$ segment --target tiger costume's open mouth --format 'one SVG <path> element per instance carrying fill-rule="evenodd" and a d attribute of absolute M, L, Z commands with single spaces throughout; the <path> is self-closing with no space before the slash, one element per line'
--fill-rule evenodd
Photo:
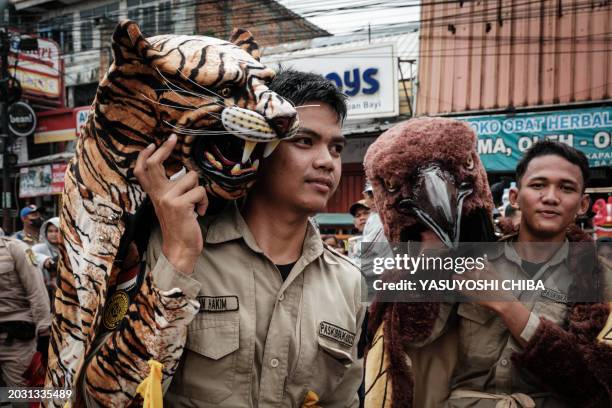
<path fill-rule="evenodd" d="M 264 117 L 253 111 L 236 107 L 223 109 L 221 122 L 214 130 L 217 135 L 201 138 L 194 146 L 194 158 L 196 163 L 202 170 L 205 176 L 209 177 L 223 189 L 227 191 L 233 191 L 245 188 L 250 188 L 256 177 L 261 161 L 272 153 L 281 141 L 293 137 L 297 132 L 299 122 L 296 117 L 282 118 L 283 122 L 281 126 L 270 125 Z"/>

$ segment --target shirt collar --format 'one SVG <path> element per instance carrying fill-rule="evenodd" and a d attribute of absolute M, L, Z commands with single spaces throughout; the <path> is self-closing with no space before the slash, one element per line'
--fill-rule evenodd
<path fill-rule="evenodd" d="M 213 220 L 210 223 L 207 229 L 204 233 L 206 243 L 211 244 L 218 244 L 242 238 L 250 249 L 258 253 L 263 253 L 252 234 L 247 224 L 239 210 L 236 202 L 232 202 Z M 309 220 L 302 250 L 302 254 L 297 263 L 305 262 L 304 266 L 323 254 L 323 243 L 317 228 Z"/>
<path fill-rule="evenodd" d="M 569 243 L 566 238 L 563 244 L 553 255 L 546 263 L 545 261 L 546 268 L 562 263 L 564 261 L 566 261 L 569 253 Z M 522 266 L 522 260 L 516 250 L 514 246 L 512 241 L 506 241 L 504 244 L 504 256 L 509 260 L 517 265 Z"/>

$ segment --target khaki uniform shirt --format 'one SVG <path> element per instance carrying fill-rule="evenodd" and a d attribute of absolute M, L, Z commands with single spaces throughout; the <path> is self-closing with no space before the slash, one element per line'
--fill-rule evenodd
<path fill-rule="evenodd" d="M 325 247 L 316 228 L 309 223 L 301 256 L 284 282 L 278 270 L 259 248 L 237 208 L 232 203 L 218 217 L 206 217 L 201 224 L 205 242 L 204 250 L 197 262 L 193 275 L 187 276 L 175 270 L 161 253 L 161 237 L 158 230 L 152 236 L 147 257 L 155 280 L 162 288 L 180 287 L 189 296 L 200 301 L 200 311 L 189 326 L 185 350 L 175 376 L 165 395 L 166 404 L 173 407 L 199 406 L 252 407 L 300 407 L 309 391 L 314 391 L 323 407 L 339 407 L 358 406 L 357 391 L 362 381 L 362 359 L 357 359 L 357 346 L 365 310 L 361 303 L 361 279 L 359 270 L 346 258 Z"/>
<path fill-rule="evenodd" d="M 18 240 L 0 236 L 0 322 L 17 321 L 35 322 L 39 331 L 50 327 L 50 305 L 48 296 L 41 272 L 36 265 L 36 257 L 28 245 Z"/>
<path fill-rule="evenodd" d="M 432 334 L 425 344 L 441 335 L 451 315 L 456 315 L 459 330 L 458 361 L 451 379 L 451 391 L 459 390 L 476 391 L 491 394 L 504 394 L 523 393 L 532 398 L 538 408 L 567 407 L 562 401 L 556 398 L 530 373 L 515 366 L 511 358 L 512 354 L 523 350 L 507 328 L 501 318 L 494 311 L 474 303 L 462 303 L 455 305 L 446 303 L 441 305 L 441 312 Z M 521 335 L 522 340 L 528 341 L 535 333 L 540 323 L 539 317 L 543 317 L 563 328 L 567 328 L 567 316 L 570 305 L 549 300 L 550 296 L 567 295 L 572 280 L 567 263 L 569 247 L 567 241 L 532 277 L 522 270 L 520 258 L 511 242 L 506 242 L 489 260 L 496 271 L 503 271 L 504 279 L 527 279 L 542 280 L 549 295 L 541 293 L 530 300 L 522 294 L 514 293 L 531 312 L 529 320 Z M 480 398 L 450 398 L 446 404 L 446 408 L 495 408 L 499 400 Z"/>

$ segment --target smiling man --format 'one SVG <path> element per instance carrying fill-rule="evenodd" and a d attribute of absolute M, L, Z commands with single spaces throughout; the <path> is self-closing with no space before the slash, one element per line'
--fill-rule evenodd
<path fill-rule="evenodd" d="M 270 84 L 270 89 L 294 103 L 299 113 L 300 129 L 296 136 L 280 143 L 272 155 L 261 163 L 258 180 L 243 202 L 231 202 L 218 216 L 193 217 L 195 209 L 201 216 L 206 212 L 208 201 L 195 173 L 190 173 L 173 182 L 165 176 L 162 164 L 172 150 L 176 140 L 172 138 L 157 150 L 147 149 L 139 156 L 135 174 L 152 201 L 161 227 L 153 233 L 147 254 L 148 262 L 156 281 L 164 289 L 180 288 L 201 306 L 199 312 L 187 329 L 187 340 L 182 360 L 170 385 L 166 380 L 165 402 L 170 406 L 220 406 L 237 407 L 300 406 L 307 401 L 329 407 L 358 406 L 357 390 L 362 380 L 362 361 L 357 356 L 357 347 L 364 310 L 360 302 L 361 286 L 359 270 L 348 260 L 323 244 L 317 229 L 309 222 L 309 217 L 323 210 L 340 182 L 341 152 L 345 142 L 340 129 L 346 113 L 345 96 L 322 76 L 287 70 L 280 73 Z"/>

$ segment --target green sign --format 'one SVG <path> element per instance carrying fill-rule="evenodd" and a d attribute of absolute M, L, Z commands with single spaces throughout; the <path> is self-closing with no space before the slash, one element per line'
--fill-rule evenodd
<path fill-rule="evenodd" d="M 506 115 L 471 117 L 459 118 L 469 123 L 478 135 L 478 152 L 486 170 L 493 172 L 510 172 L 514 170 L 523 153 L 539 140 L 554 140 L 566 143 L 585 153 L 589 161 L 590 167 L 602 167 L 612 165 L 612 107 L 600 107 L 602 108 L 579 109 L 538 113 L 530 113 L 518 114 L 512 116 Z"/>

